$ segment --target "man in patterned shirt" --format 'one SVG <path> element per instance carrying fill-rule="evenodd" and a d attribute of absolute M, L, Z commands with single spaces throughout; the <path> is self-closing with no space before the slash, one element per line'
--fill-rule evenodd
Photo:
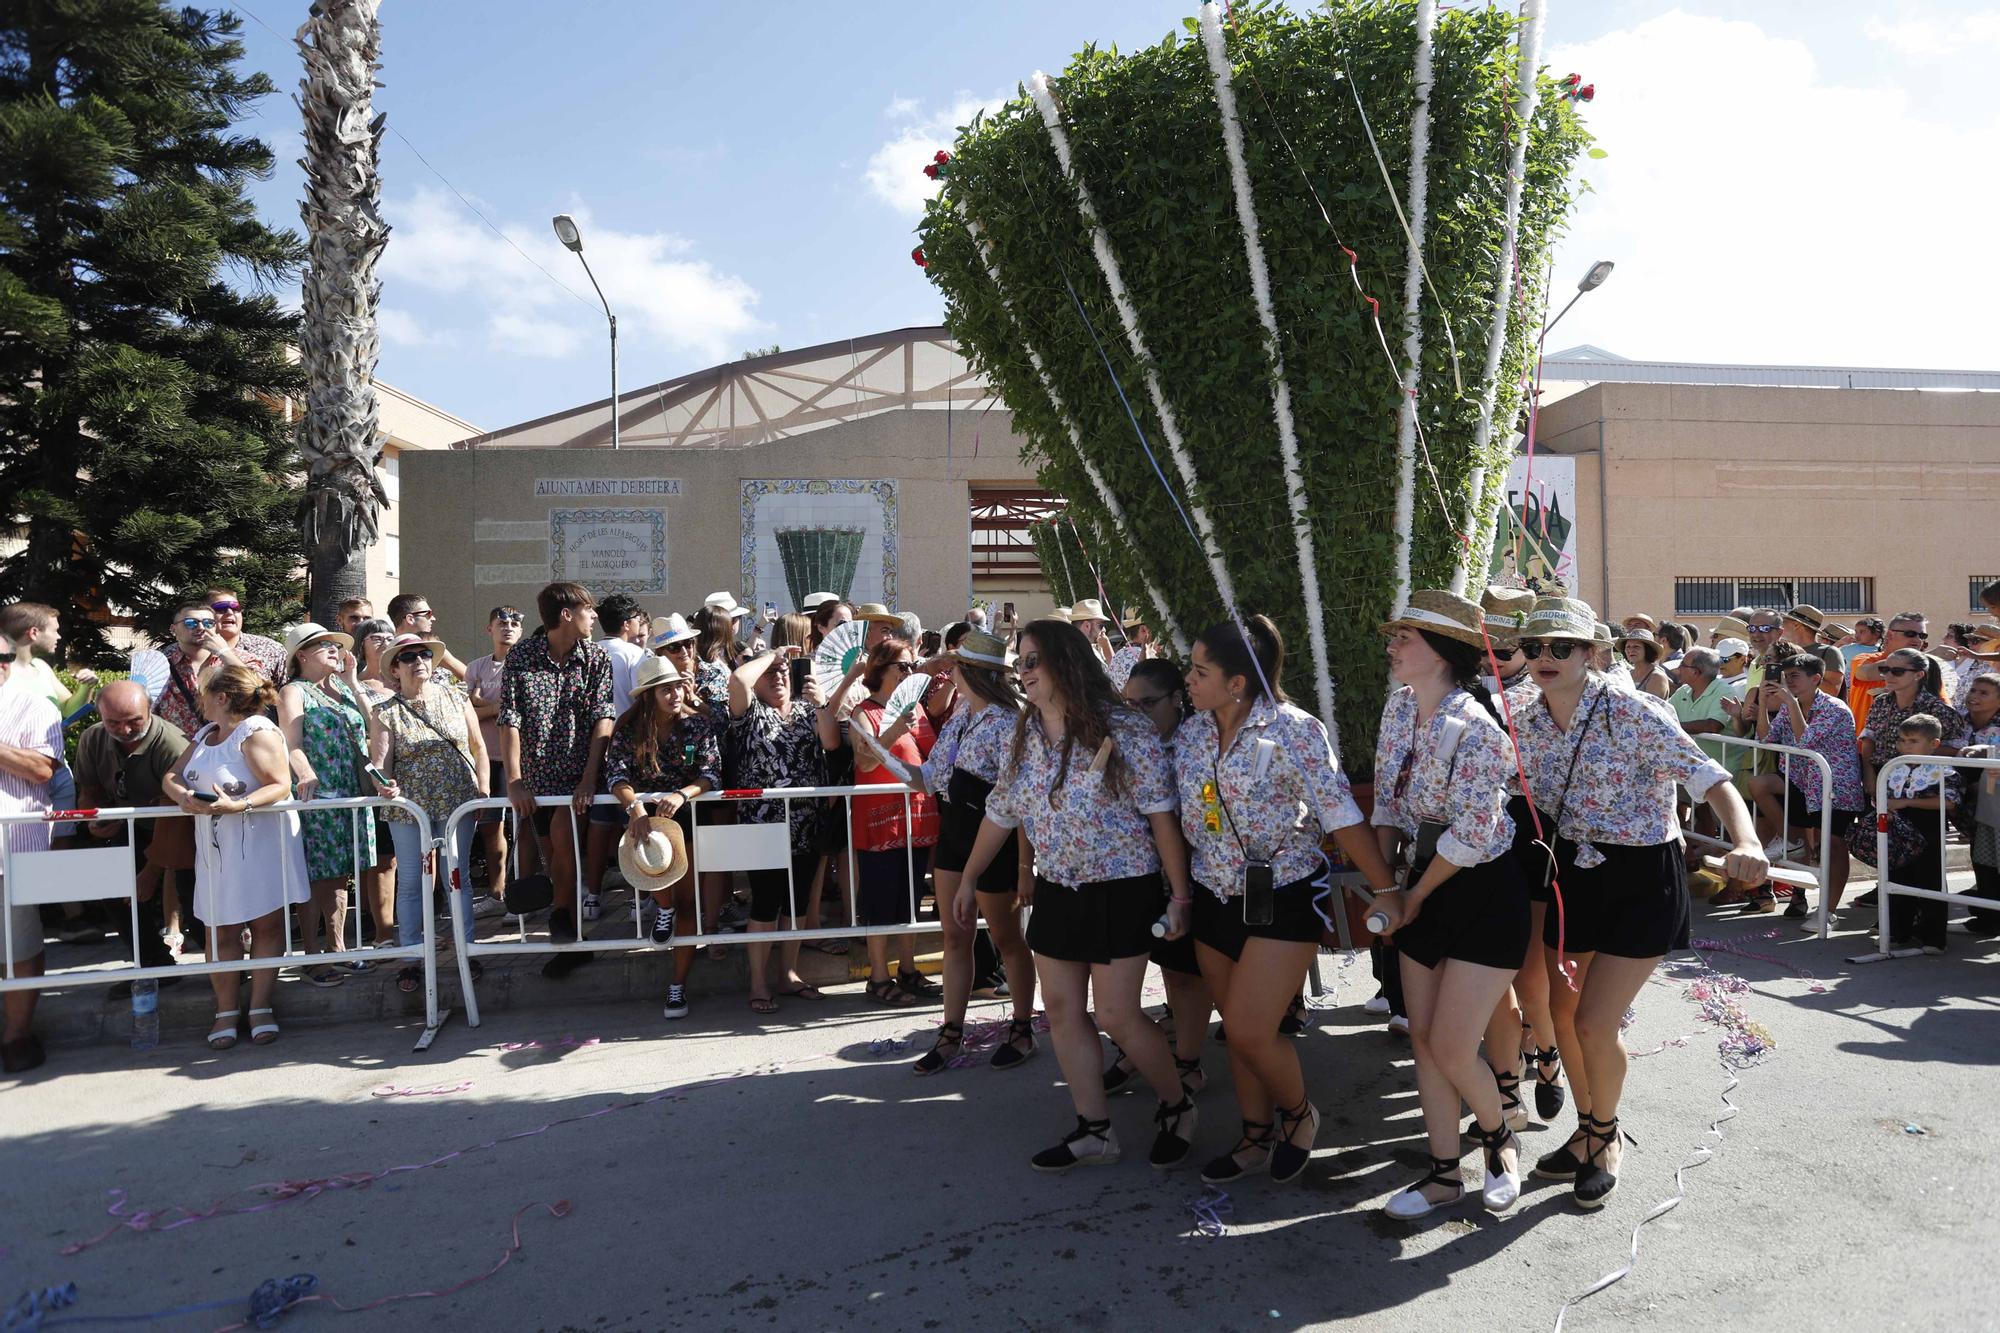
<path fill-rule="evenodd" d="M 580 584 L 564 582 L 547 585 L 536 597 L 542 629 L 510 650 L 504 667 L 498 723 L 509 798 L 520 822 L 552 837 L 548 862 L 556 901 L 549 920 L 552 940 L 578 939 L 576 827 L 588 816 L 614 723 L 611 658 L 591 640 L 596 621 L 594 600 Z M 544 976 L 560 979 L 592 959 L 588 953 L 558 954 L 544 966 Z M 536 807 L 535 797 L 568 796 L 575 821 L 554 806 Z"/>
<path fill-rule="evenodd" d="M 169 666 L 169 682 L 155 703 L 156 712 L 191 738 L 207 723 L 200 709 L 200 694 L 206 676 L 218 665 L 240 665 L 258 669 L 241 656 L 219 633 L 219 616 L 211 607 L 212 593 L 187 598 L 173 611 L 169 624 L 173 640 L 163 651 Z"/>
<path fill-rule="evenodd" d="M 244 608 L 239 591 L 225 586 L 213 585 L 206 590 L 207 602 L 217 621 L 217 634 L 236 660 L 264 677 L 276 687 L 286 683 L 288 658 L 281 644 L 267 637 L 244 632 Z"/>

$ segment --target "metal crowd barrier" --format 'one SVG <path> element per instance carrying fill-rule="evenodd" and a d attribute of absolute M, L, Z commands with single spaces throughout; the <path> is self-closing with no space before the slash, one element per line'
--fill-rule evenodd
<path fill-rule="evenodd" d="M 1817 865 L 1796 861 L 1773 862 L 1767 880 L 1799 889 L 1817 888 L 1816 933 L 1822 939 L 1829 937 L 1830 925 L 1832 817 L 1835 807 L 1832 800 L 1833 779 L 1830 762 L 1822 755 L 1808 749 L 1719 734 L 1706 734 L 1693 737 L 1699 742 L 1714 742 L 1742 749 L 1779 755 L 1783 761 L 1780 770 L 1787 784 L 1778 841 L 1789 847 L 1790 834 L 1789 808 L 1792 759 L 1797 758 L 1813 761 L 1820 773 L 1822 805 L 1820 813 L 1819 859 Z M 1732 847 L 1728 841 L 1687 828 L 1684 833 L 1690 842 L 1726 853 Z M 1703 866 L 1721 873 L 1725 865 L 1722 855 L 1703 855 Z M 1755 803 L 1746 797 L 1754 821 L 1756 813 Z"/>
<path fill-rule="evenodd" d="M 1878 770 L 1875 793 L 1877 845 L 1877 898 L 1878 936 L 1876 953 L 1848 957 L 1847 961 L 1858 964 L 1878 962 L 1921 954 L 1921 947 L 1892 949 L 1891 920 L 1891 895 L 1900 895 L 1962 906 L 1985 907 L 2000 911 L 2000 900 L 1949 892 L 1948 810 L 1941 800 L 1938 812 L 1939 891 L 1894 883 L 1889 860 L 1889 780 L 1892 770 L 1930 765 L 1947 769 L 1965 768 L 2000 769 L 2000 759 L 1933 755 L 1897 755 L 1884 762 Z M 1912 817 L 1921 817 L 1928 812 L 1916 812 Z"/>
<path fill-rule="evenodd" d="M 905 827 L 909 826 L 911 789 L 894 783 L 839 786 L 724 790 L 705 793 L 690 803 L 695 835 L 689 842 L 690 877 L 694 879 L 695 930 L 685 934 L 678 916 L 670 943 L 654 944 L 644 923 L 636 887 L 631 937 L 582 939 L 583 866 L 589 825 L 566 796 L 536 797 L 537 808 L 562 808 L 571 825 L 578 940 L 529 939 L 525 918 L 514 914 L 515 938 L 478 941 L 457 951 L 468 1024 L 478 1027 L 480 1019 L 469 976 L 470 960 L 490 956 L 659 949 L 745 943 L 744 933 L 710 932 L 704 927 L 700 874 L 783 869 L 787 876 L 787 904 L 795 922 L 811 884 L 799 885 L 791 864 L 790 819 L 793 801 L 902 795 Z M 920 878 L 915 872 L 914 849 L 905 846 L 909 922 L 884 925 L 757 931 L 756 943 L 780 943 L 922 933 L 942 929 L 938 922 L 919 920 Z M 511 809 L 506 797 L 482 797 L 463 803 L 445 821 L 440 856 L 450 856 L 450 900 L 455 914 L 461 906 L 457 890 L 464 881 L 465 868 L 455 863 L 458 822 L 492 809 Z M 783 799 L 787 818 L 779 822 L 753 824 L 701 822 L 702 806 Z M 858 876 L 851 799 L 847 803 L 846 901 L 850 923 L 857 915 Z M 510 849 L 519 849 L 520 822 L 515 817 L 510 833 Z M 590 804 L 617 806 L 616 797 L 600 793 Z M 641 792 L 637 798 L 651 804 L 665 794 Z M 622 813 L 616 832 L 621 839 L 625 826 Z M 463 922 L 453 924 L 463 937 Z"/>
<path fill-rule="evenodd" d="M 55 970 L 36 977 L 15 976 L 12 912 L 0 910 L 0 958 L 6 959 L 0 992 L 114 984 L 126 981 L 204 976 L 212 973 L 298 966 L 303 959 L 317 963 L 410 961 L 422 964 L 427 1025 L 414 1050 L 427 1050 L 450 1011 L 438 1003 L 436 917 L 425 897 L 424 939 L 417 944 L 362 948 L 360 903 L 350 908 L 354 946 L 326 952 L 295 952 L 290 906 L 283 912 L 285 952 L 273 959 L 216 959 L 219 926 L 210 922 L 203 962 L 151 967 L 139 965 L 138 821 L 195 817 L 175 806 L 109 807 L 0 815 L 0 907 L 127 899 L 133 955 L 132 967 Z M 126 826 L 126 844 L 14 852 L 8 828 L 17 824 L 122 821 Z M 356 797 L 279 802 L 250 814 L 208 816 L 216 819 L 261 818 L 268 813 L 397 808 L 416 820 L 426 846 L 431 844 L 428 815 L 408 798 Z M 360 818 L 351 821 L 359 866 Z M 165 881 L 155 892 L 170 891 Z"/>

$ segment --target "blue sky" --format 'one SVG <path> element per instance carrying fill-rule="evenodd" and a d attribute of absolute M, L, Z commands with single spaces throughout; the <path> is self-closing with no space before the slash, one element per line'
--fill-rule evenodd
<path fill-rule="evenodd" d="M 1058 71 L 1084 43 L 1148 44 L 1195 7 L 1151 0 L 981 0 L 841 6 L 780 0 L 698 5 L 657 0 L 580 0 L 558 7 L 504 0 L 386 0 L 379 111 L 454 185 L 572 292 L 565 292 L 485 227 L 393 132 L 383 150 L 385 212 L 395 229 L 385 258 L 382 378 L 490 430 L 604 396 L 604 323 L 580 268 L 548 230 L 552 213 L 578 214 L 599 279 L 620 315 L 623 387 L 634 388 L 774 343 L 791 348 L 940 318 L 940 299 L 909 259 L 921 164 L 968 108 L 1007 96 L 1035 68 Z M 1978 245 L 2000 208 L 2000 119 L 1989 78 L 2000 59 L 2000 6 L 1788 0 L 1551 0 L 1547 61 L 1598 85 L 1589 116 L 1609 156 L 1584 172 L 1595 187 L 1558 259 L 1559 283 L 1608 256 L 1618 274 L 1571 313 L 1551 343 L 1591 342 L 1632 357 L 1995 368 L 1990 311 L 2000 304 L 2000 269 Z M 288 38 L 306 13 L 305 0 L 258 0 L 244 26 L 250 62 L 279 85 L 246 128 L 274 143 L 282 168 L 254 192 L 268 219 L 298 226 L 297 55 Z"/>

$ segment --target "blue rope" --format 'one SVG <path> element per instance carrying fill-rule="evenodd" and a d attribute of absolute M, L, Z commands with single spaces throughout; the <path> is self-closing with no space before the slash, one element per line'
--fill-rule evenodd
<path fill-rule="evenodd" d="M 232 1297 L 146 1313 L 112 1315 L 47 1317 L 78 1302 L 78 1289 L 73 1282 L 62 1286 L 26 1291 L 0 1318 L 0 1333 L 37 1333 L 41 1330 L 81 1325 L 155 1322 L 210 1310 L 239 1305 L 240 1298 Z M 303 1272 L 285 1280 L 267 1279 L 252 1293 L 246 1319 L 261 1330 L 274 1329 L 288 1309 L 315 1294 L 317 1276 Z"/>

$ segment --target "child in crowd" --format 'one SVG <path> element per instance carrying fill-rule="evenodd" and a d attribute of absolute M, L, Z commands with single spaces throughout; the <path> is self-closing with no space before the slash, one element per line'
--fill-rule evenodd
<path fill-rule="evenodd" d="M 1899 766 L 1888 775 L 1888 813 L 1903 813 L 1918 833 L 1919 849 L 1914 858 L 1895 868 L 1895 880 L 1906 887 L 1938 891 L 1945 889 L 1939 810 L 1956 804 L 1957 776 L 1951 768 L 1935 765 Z M 1945 952 L 1947 905 L 1934 900 L 1892 895 L 1890 901 L 1891 948 L 1896 949 L 1919 947 L 1931 955 Z M 1943 733 L 1941 721 L 1925 712 L 1905 718 L 1898 730 L 1898 755 L 1934 755 L 1940 747 Z"/>

